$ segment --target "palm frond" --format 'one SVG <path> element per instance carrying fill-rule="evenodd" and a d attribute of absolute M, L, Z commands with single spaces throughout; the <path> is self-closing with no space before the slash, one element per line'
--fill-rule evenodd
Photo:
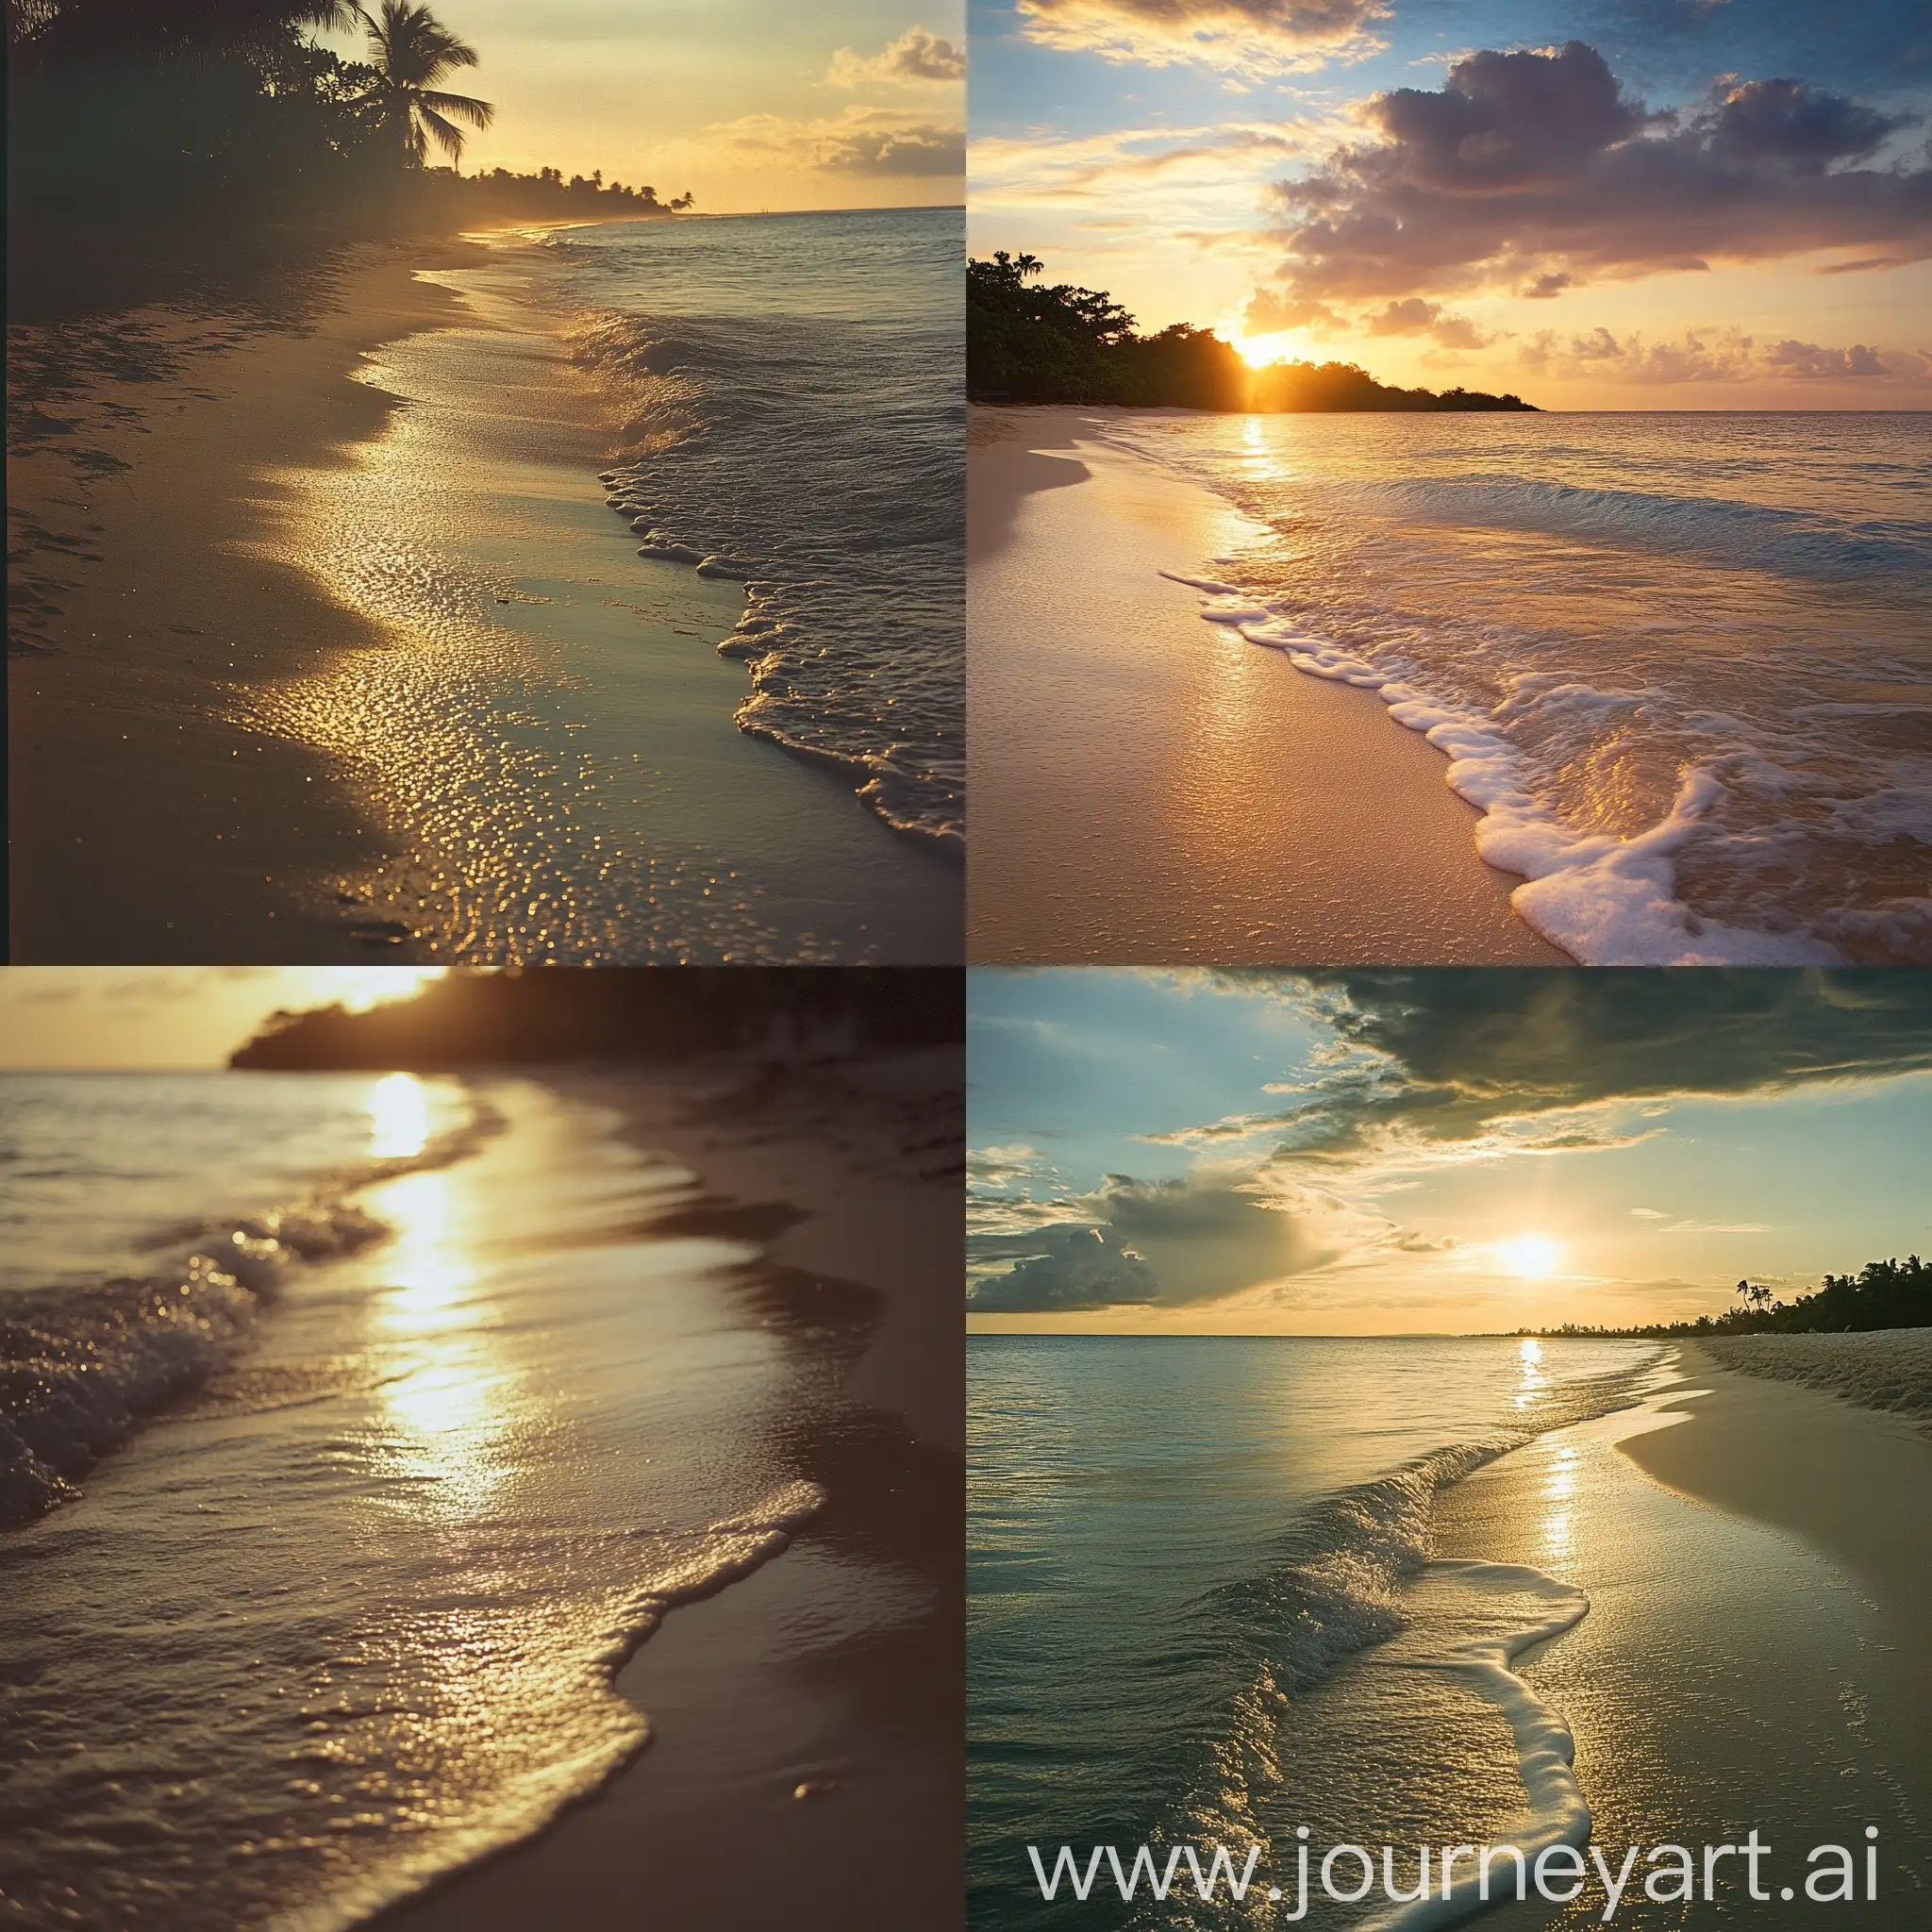
<path fill-rule="evenodd" d="M 424 108 L 468 122 L 472 126 L 479 129 L 488 128 L 493 118 L 493 104 L 475 98 L 431 91 L 421 91 L 414 97 Z"/>
<path fill-rule="evenodd" d="M 464 142 L 461 132 L 451 123 L 427 106 L 425 97 L 418 96 L 416 109 L 419 128 L 426 128 L 445 153 L 454 160 L 459 159 Z M 425 149 L 419 130 L 415 149 L 420 158 Z"/>

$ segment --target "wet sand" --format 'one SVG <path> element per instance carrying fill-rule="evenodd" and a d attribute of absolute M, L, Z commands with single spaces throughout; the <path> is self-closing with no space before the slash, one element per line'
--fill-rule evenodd
<path fill-rule="evenodd" d="M 337 899 L 338 882 L 388 858 L 378 831 L 353 805 L 339 763 L 245 721 L 248 692 L 306 672 L 341 649 L 381 642 L 374 629 L 329 600 L 301 569 L 259 554 L 281 510 L 266 474 L 287 462 L 325 463 L 383 425 L 394 400 L 350 375 L 375 346 L 448 320 L 455 298 L 415 277 L 419 266 L 464 258 L 460 245 L 353 250 L 327 274 L 311 314 L 212 323 L 166 310 L 42 331 L 51 361 L 70 345 L 73 366 L 39 408 L 52 426 L 10 444 L 8 483 L 19 563 L 8 689 L 12 958 L 43 963 L 256 961 L 357 962 L 401 956 L 381 937 L 358 937 L 365 908 Z"/>
<path fill-rule="evenodd" d="M 739 730 L 746 674 L 714 650 L 743 607 L 743 589 L 641 559 L 596 479 L 611 434 L 591 384 L 569 367 L 551 315 L 531 325 L 477 299 L 480 270 L 505 275 L 497 249 L 421 244 L 349 251 L 293 316 L 201 319 L 158 310 L 103 323 L 44 394 L 9 466 L 20 564 L 11 684 L 12 957 L 43 963 L 464 960 L 482 963 L 951 962 L 960 956 L 959 866 L 891 832 L 836 778 Z M 116 331 L 152 341 L 146 358 L 111 353 Z"/>
<path fill-rule="evenodd" d="M 1882 1928 L 1917 1922 L 1926 1907 L 1932 1757 L 1921 1716 L 1932 1652 L 1922 1611 L 1932 1574 L 1932 1522 L 1920 1503 L 1932 1480 L 1932 1443 L 1907 1420 L 1853 1407 L 1828 1395 L 1728 1374 L 1687 1347 L 1680 1383 L 1637 1408 L 1556 1433 L 1483 1469 L 1442 1497 L 1435 1539 L 1438 1555 L 1530 1563 L 1586 1591 L 1591 1606 L 1580 1624 L 1516 1666 L 1539 1697 L 1563 1714 L 1575 1737 L 1575 1774 L 1593 1818 L 1591 1837 L 1617 1866 L 1627 1845 L 1733 1843 L 1755 1826 L 1772 1848 L 1768 1883 L 1802 1882 L 1808 1848 L 1833 1842 L 1863 1848 L 1867 1825 L 1878 1827 L 1883 1874 L 1878 1902 L 1840 1907 L 1840 1917 Z M 1598 1924 L 1605 1897 L 1594 1878 L 1574 1906 L 1509 1905 L 1492 1914 L 1499 1926 Z M 1682 1907 L 1641 1899 L 1640 1878 L 1615 1917 L 1643 1932 L 1682 1924 Z M 1756 1923 L 1740 1878 L 1730 1879 L 1720 1911 Z M 1774 1895 L 1757 1917 L 1790 1917 Z"/>
<path fill-rule="evenodd" d="M 700 1084 L 598 1071 L 545 1075 L 562 1093 L 616 1111 L 623 1138 L 687 1164 L 702 1191 L 663 1225 L 768 1240 L 758 1319 L 808 1339 L 857 1298 L 870 1303 L 869 1335 L 845 1373 L 851 1407 L 840 1429 L 798 1439 L 791 1451 L 830 1498 L 785 1553 L 713 1598 L 675 1610 L 621 1671 L 617 1688 L 649 1715 L 654 1740 L 633 1764 L 538 1838 L 455 1876 L 375 1921 L 384 1932 L 508 1932 L 537 1925 L 754 1928 L 776 1923 L 831 1932 L 861 1924 L 944 1928 L 963 1924 L 963 1344 L 956 1317 L 961 1236 L 956 1210 L 962 1087 L 958 1054 L 941 1051 L 823 1064 L 789 1074 L 749 1061 L 717 1066 Z"/>
<path fill-rule="evenodd" d="M 1442 755 L 1393 724 L 1374 695 L 1314 679 L 1199 616 L 1200 594 L 1160 573 L 1192 575 L 1242 540 L 1246 521 L 1218 497 L 1093 440 L 1103 418 L 1091 409 L 975 409 L 969 445 L 969 684 L 973 818 L 969 900 L 970 956 L 977 961 L 1341 964 L 1570 963 L 1509 909 L 1514 878 L 1484 865 L 1473 847 L 1477 813 L 1447 789 Z"/>

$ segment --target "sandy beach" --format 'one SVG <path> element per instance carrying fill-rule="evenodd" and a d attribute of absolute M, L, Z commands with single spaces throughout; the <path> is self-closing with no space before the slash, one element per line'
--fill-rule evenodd
<path fill-rule="evenodd" d="M 785 1554 L 716 1596 L 675 1611 L 617 1675 L 617 1690 L 647 1713 L 654 1740 L 635 1763 L 540 1837 L 455 1876 L 378 1920 L 387 1932 L 547 1924 L 704 1926 L 903 1924 L 941 1928 L 961 1922 L 963 1349 L 956 1320 L 958 1056 L 934 1051 L 775 1073 L 752 1063 L 724 1065 L 690 1080 L 582 1070 L 544 1076 L 553 1091 L 613 1115 L 622 1139 L 693 1172 L 698 1191 L 654 1228 L 766 1238 L 760 1320 L 809 1343 L 856 1299 L 867 1307 L 865 1340 L 843 1374 L 849 1405 L 837 1427 L 804 1436 L 791 1450 L 830 1499 Z"/>
<path fill-rule="evenodd" d="M 313 750 L 242 721 L 237 696 L 305 674 L 342 649 L 379 644 L 379 634 L 329 599 L 301 568 L 261 554 L 283 508 L 265 476 L 278 465 L 320 463 L 382 426 L 393 400 L 350 375 L 376 345 L 449 321 L 458 304 L 416 270 L 466 258 L 456 245 L 354 249 L 279 313 L 201 318 L 165 310 L 25 331 L 34 377 L 30 433 L 9 435 L 8 492 L 18 549 L 9 691 L 12 958 L 21 962 L 364 961 L 381 955 L 358 937 L 358 908 L 337 903 L 330 880 L 378 866 L 388 856 L 373 824 L 351 804 L 339 765 Z"/>
<path fill-rule="evenodd" d="M 1280 656 L 1199 619 L 1200 594 L 1161 573 L 1193 575 L 1244 538 L 1245 521 L 1215 495 L 1094 440 L 1102 419 L 1074 408 L 974 409 L 969 445 L 969 693 L 973 715 L 974 862 L 968 883 L 972 957 L 985 962 L 1567 963 L 1509 908 L 1514 879 L 1483 864 L 1473 848 L 1477 813 L 1447 789 L 1443 757 L 1393 724 L 1374 695 L 1300 675 Z"/>
<path fill-rule="evenodd" d="M 750 736 L 737 719 L 753 688 L 745 663 L 716 651 L 745 611 L 746 587 L 637 554 L 637 536 L 607 507 L 597 475 L 620 441 L 620 407 L 571 360 L 555 295 L 542 248 L 499 241 L 350 249 L 298 296 L 247 314 L 152 311 L 30 335 L 9 462 L 16 543 L 11 782 L 13 958 L 59 963 L 467 960 L 495 963 L 946 961 L 958 958 L 962 914 L 958 858 L 895 831 L 853 795 L 867 773 L 808 761 Z"/>
<path fill-rule="evenodd" d="M 1788 1880 L 1812 1844 L 1862 1845 L 1867 1825 L 1878 1828 L 1884 1873 L 1878 1906 L 1849 1908 L 1861 1924 L 1902 1925 L 1924 1910 L 1932 1765 L 1921 1716 L 1932 1651 L 1922 1614 L 1932 1569 L 1927 1516 L 1912 1505 L 1932 1480 L 1932 1443 L 1912 1423 L 1798 1386 L 1726 1372 L 1704 1350 L 1686 1348 L 1678 1381 L 1641 1406 L 1550 1435 L 1482 1470 L 1443 1496 L 1435 1538 L 1438 1556 L 1531 1564 L 1585 1591 L 1590 1611 L 1555 1642 L 1530 1651 L 1518 1668 L 1537 1698 L 1558 1711 L 1574 1738 L 1576 1779 L 1591 1813 L 1591 1839 L 1618 1861 L 1625 1845 L 1724 1843 L 1757 1826 L 1780 1858 L 1772 1881 Z M 1574 1907 L 1506 1907 L 1496 1924 L 1594 1924 L 1604 1902 L 1595 1885 Z M 1667 1906 L 1631 1898 L 1615 1922 L 1647 1927 L 1679 1924 Z"/>

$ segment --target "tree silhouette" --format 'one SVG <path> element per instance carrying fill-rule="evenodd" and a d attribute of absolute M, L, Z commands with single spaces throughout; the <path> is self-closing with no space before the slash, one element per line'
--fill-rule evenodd
<path fill-rule="evenodd" d="M 432 139 L 455 162 L 459 160 L 465 138 L 454 123 L 459 120 L 479 130 L 488 126 L 493 116 L 492 103 L 436 90 L 435 83 L 456 69 L 477 64 L 477 53 L 440 23 L 426 5 L 411 5 L 408 0 L 383 0 L 379 15 L 372 16 L 358 6 L 354 9 L 366 26 L 377 79 L 360 100 L 365 111 L 400 147 L 412 165 L 422 165 Z"/>

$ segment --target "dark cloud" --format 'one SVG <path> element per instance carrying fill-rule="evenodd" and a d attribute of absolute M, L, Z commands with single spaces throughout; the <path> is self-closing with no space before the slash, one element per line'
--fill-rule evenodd
<path fill-rule="evenodd" d="M 1360 1056 L 1308 1091 L 1303 1108 L 1280 1117 L 1286 1153 L 1353 1158 L 1381 1130 L 1437 1141 L 1474 1139 L 1500 1120 L 1557 1114 L 1549 1134 L 1530 1143 L 1547 1150 L 1607 1144 L 1602 1131 L 1576 1126 L 1575 1109 L 1690 1095 L 1741 1096 L 1932 1068 L 1932 974 L 1911 971 L 1811 972 L 1595 970 L 1588 972 L 1445 969 L 1294 976 L 1236 973 L 1225 977 L 1247 988 L 1276 983 L 1299 1001 L 1312 994 L 1328 1011 L 1339 1036 Z"/>
<path fill-rule="evenodd" d="M 1099 1193 L 1078 1204 L 1084 1220 L 1033 1231 L 974 1236 L 970 1248 L 976 1262 L 1011 1259 L 1009 1271 L 979 1279 L 969 1293 L 969 1309 L 976 1313 L 1062 1312 L 1122 1305 L 1184 1305 L 1214 1300 L 1324 1264 L 1335 1252 L 1312 1234 L 1304 1218 L 1253 1191 L 1210 1174 L 1149 1183 L 1120 1175 L 1110 1176 Z"/>
<path fill-rule="evenodd" d="M 1157 1299 L 1158 1282 L 1143 1258 L 1123 1251 L 1117 1241 L 1102 1228 L 1061 1224 L 1041 1229 L 1037 1234 L 980 1236 L 972 1242 L 975 1258 L 1013 1257 L 1009 1272 L 975 1282 L 969 1291 L 968 1310 L 980 1313 L 1062 1312 L 1150 1303 Z"/>
<path fill-rule="evenodd" d="M 1537 275 L 1516 291 L 1524 299 L 1555 299 L 1574 284 L 1574 278 L 1567 273 L 1549 273 Z"/>
<path fill-rule="evenodd" d="M 1554 294 L 1577 275 L 1622 276 L 1707 267 L 1711 259 L 1767 260 L 1826 248 L 1882 248 L 1889 262 L 1932 256 L 1932 164 L 1875 165 L 1875 153 L 1907 121 L 1790 79 L 1735 84 L 1690 113 L 1655 113 L 1629 96 L 1597 50 L 1574 40 L 1557 50 L 1474 53 L 1452 66 L 1441 90 L 1400 89 L 1374 97 L 1363 112 L 1376 139 L 1340 150 L 1310 175 L 1275 185 L 1291 250 L 1281 274 L 1291 298 L 1370 300 L 1477 287 L 1524 285 L 1531 294 Z"/>

